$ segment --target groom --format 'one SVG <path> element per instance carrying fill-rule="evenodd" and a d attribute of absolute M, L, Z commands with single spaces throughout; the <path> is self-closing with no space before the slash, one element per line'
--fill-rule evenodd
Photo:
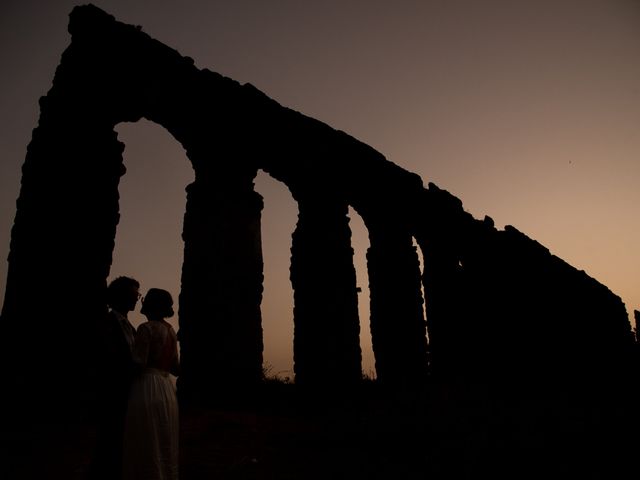
<path fill-rule="evenodd" d="M 107 302 L 110 310 L 101 323 L 100 333 L 101 337 L 100 354 L 100 397 L 98 401 L 98 436 L 95 454 L 89 477 L 96 480 L 119 479 L 122 475 L 122 454 L 124 423 L 129 392 L 134 373 L 133 348 L 135 329 L 128 319 L 128 313 L 134 310 L 140 296 L 140 283 L 131 277 L 121 276 L 114 279 L 107 287 Z"/>

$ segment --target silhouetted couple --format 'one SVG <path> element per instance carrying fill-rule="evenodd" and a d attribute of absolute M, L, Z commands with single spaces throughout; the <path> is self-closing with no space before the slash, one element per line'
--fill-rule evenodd
<path fill-rule="evenodd" d="M 172 297 L 166 290 L 151 288 L 143 298 L 140 312 L 149 320 L 135 329 L 128 319 L 128 313 L 134 310 L 141 295 L 139 281 L 125 276 L 114 279 L 109 285 L 107 291 L 107 301 L 110 309 L 101 326 L 101 394 L 99 410 L 99 427 L 96 454 L 91 472 L 91 478 L 109 480 L 178 479 L 178 406 L 175 387 L 168 374 L 178 375 L 179 364 L 176 332 L 166 320 L 174 314 Z"/>

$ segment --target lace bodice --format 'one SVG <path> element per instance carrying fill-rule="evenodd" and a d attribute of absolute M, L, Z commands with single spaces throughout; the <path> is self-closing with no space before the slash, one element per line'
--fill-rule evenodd
<path fill-rule="evenodd" d="M 156 369 L 169 372 L 175 375 L 178 374 L 179 363 L 177 347 L 177 336 L 172 326 L 168 323 L 164 321 L 147 321 L 139 326 L 135 337 L 134 356 L 135 360 L 144 367 Z"/>

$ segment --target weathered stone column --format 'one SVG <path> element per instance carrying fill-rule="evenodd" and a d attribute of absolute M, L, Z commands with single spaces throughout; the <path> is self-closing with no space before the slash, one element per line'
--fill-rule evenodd
<path fill-rule="evenodd" d="M 407 232 L 396 226 L 380 224 L 373 228 L 368 222 L 370 245 L 367 255 L 371 308 L 371 329 L 373 350 L 375 355 L 377 377 L 381 383 L 409 385 L 418 384 L 424 381 L 428 371 L 426 330 L 420 281 L 419 259 L 411 237 Z"/>
<path fill-rule="evenodd" d="M 450 249 L 450 245 L 435 238 L 427 240 L 419 237 L 418 242 L 423 253 L 424 265 L 423 282 L 426 301 L 426 311 L 429 336 L 430 368 L 433 373 L 439 376 L 449 376 L 463 367 L 459 363 L 463 360 L 460 356 L 461 340 L 459 333 L 460 323 L 459 318 L 460 302 L 464 295 L 460 290 L 459 277 L 459 261 L 455 252 Z"/>
<path fill-rule="evenodd" d="M 291 279 L 294 292 L 294 368 L 297 384 L 316 386 L 321 385 L 351 385 L 361 380 L 362 376 L 357 291 L 347 205 L 339 202 L 312 199 L 299 201 L 299 215 L 297 227 L 293 235 L 291 266 Z"/>
<path fill-rule="evenodd" d="M 179 335 L 182 360 L 182 373 L 178 381 L 179 392 L 186 397 L 195 396 L 210 400 L 221 394 L 227 394 L 225 388 L 246 388 L 257 384 L 261 380 L 263 344 L 260 306 L 263 288 L 263 264 L 261 247 L 260 217 L 263 206 L 262 197 L 252 189 L 255 170 L 250 176 L 226 172 L 215 177 L 196 174 L 196 181 L 187 187 L 187 205 L 183 230 L 185 248 L 180 299 Z"/>
<path fill-rule="evenodd" d="M 449 378 L 469 374 L 469 341 L 472 328 L 477 328 L 478 322 L 477 318 L 467 319 L 468 314 L 477 310 L 477 306 L 471 306 L 461 261 L 462 257 L 462 239 L 470 234 L 464 229 L 471 216 L 463 210 L 461 201 L 446 191 L 440 189 L 433 184 L 429 184 L 428 190 L 424 190 L 419 211 L 421 216 L 416 221 L 416 239 L 423 253 L 424 266 L 422 279 L 426 304 L 427 325 L 429 337 L 430 371 L 437 378 Z"/>
<path fill-rule="evenodd" d="M 420 218 L 416 220 L 416 239 L 422 251 L 424 264 L 422 281 L 425 293 L 427 325 L 429 337 L 430 371 L 438 378 L 449 378 L 464 372 L 466 355 L 463 339 L 467 332 L 461 331 L 461 324 L 466 296 L 463 283 L 460 261 L 461 249 L 460 245 L 461 227 L 465 215 L 460 200 L 430 183 L 429 188 L 423 192 Z"/>
<path fill-rule="evenodd" d="M 23 169 L 22 183 L 12 234 L 6 293 L 0 325 L 6 342 L 2 350 L 7 395 L 23 396 L 28 401 L 47 402 L 37 407 L 39 411 L 50 408 L 70 408 L 96 386 L 96 366 L 97 325 L 106 308 L 104 295 L 111 259 L 118 216 L 118 180 L 124 172 L 121 155 L 123 148 L 111 126 L 86 118 L 79 122 L 64 117 L 65 103 L 55 98 L 46 97 L 41 100 L 42 111 L 39 127 L 34 131 Z M 52 399 L 47 392 L 60 391 Z"/>

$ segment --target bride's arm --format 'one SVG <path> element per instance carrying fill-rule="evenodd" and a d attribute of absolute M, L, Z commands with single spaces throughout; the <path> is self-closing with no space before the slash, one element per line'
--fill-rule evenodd
<path fill-rule="evenodd" d="M 170 373 L 175 376 L 179 376 L 180 372 L 180 365 L 178 352 L 177 347 L 177 339 L 175 333 L 172 335 L 173 351 L 172 360 L 170 368 Z"/>

